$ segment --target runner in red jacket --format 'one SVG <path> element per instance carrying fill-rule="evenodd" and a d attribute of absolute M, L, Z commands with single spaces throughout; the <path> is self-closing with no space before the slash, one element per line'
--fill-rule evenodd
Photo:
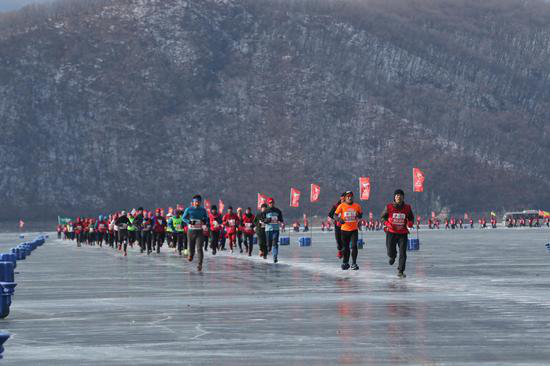
<path fill-rule="evenodd" d="M 246 251 L 248 253 L 248 257 L 252 255 L 253 248 L 254 228 L 254 223 L 255 217 L 252 213 L 250 206 L 245 211 L 244 215 L 242 217 L 242 228 L 244 239 L 244 243 Z"/>
<path fill-rule="evenodd" d="M 397 254 L 396 245 L 399 247 L 399 255 L 398 276 L 402 278 L 407 276 L 404 274 L 406 263 L 407 254 L 406 256 L 409 228 L 413 226 L 414 220 L 414 215 L 410 205 L 404 203 L 404 193 L 400 188 L 394 192 L 394 202 L 388 204 L 380 217 L 385 221 L 387 254 L 389 258 L 389 264 L 393 266 Z"/>
<path fill-rule="evenodd" d="M 230 249 L 232 254 L 234 245 L 235 247 L 236 241 L 237 229 L 239 225 L 239 219 L 238 215 L 234 213 L 232 208 L 233 207 L 229 206 L 226 214 L 223 218 L 223 225 L 226 231 L 226 236 L 229 242 Z"/>
<path fill-rule="evenodd" d="M 210 211 L 209 215 L 210 227 L 210 245 L 212 250 L 212 254 L 215 255 L 218 250 L 218 247 L 220 239 L 220 235 L 222 231 L 223 220 L 221 215 L 218 212 L 217 205 L 212 205 Z"/>

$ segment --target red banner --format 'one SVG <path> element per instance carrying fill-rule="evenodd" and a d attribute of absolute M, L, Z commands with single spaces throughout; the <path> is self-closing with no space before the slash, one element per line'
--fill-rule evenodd
<path fill-rule="evenodd" d="M 218 211 L 221 215 L 223 212 L 224 208 L 224 204 L 222 200 L 220 199 L 218 203 Z"/>
<path fill-rule="evenodd" d="M 267 202 L 268 197 L 262 194 L 258 193 L 257 204 L 257 208 L 260 209 L 262 204 Z"/>
<path fill-rule="evenodd" d="M 298 190 L 294 188 L 291 188 L 290 195 L 290 206 L 293 207 L 299 207 L 299 203 L 301 192 Z"/>
<path fill-rule="evenodd" d="M 360 200 L 369 200 L 370 196 L 371 187 L 370 182 L 370 177 L 361 177 L 360 180 Z"/>
<path fill-rule="evenodd" d="M 310 202 L 316 202 L 319 200 L 320 194 L 320 186 L 319 186 L 315 184 L 311 184 L 310 187 Z"/>
<path fill-rule="evenodd" d="M 424 190 L 424 182 L 425 178 L 424 174 L 421 170 L 417 168 L 413 168 L 413 191 L 416 192 L 423 192 Z"/>

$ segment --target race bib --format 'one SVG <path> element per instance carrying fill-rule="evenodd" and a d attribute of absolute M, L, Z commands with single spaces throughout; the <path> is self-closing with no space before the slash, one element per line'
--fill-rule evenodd
<path fill-rule="evenodd" d="M 176 230 L 181 231 L 182 230 L 182 226 L 183 225 L 179 224 L 177 225 L 176 226 Z"/>
<path fill-rule="evenodd" d="M 191 229 L 196 230 L 202 230 L 202 227 L 204 227 L 200 224 L 191 224 L 190 227 Z"/>
<path fill-rule="evenodd" d="M 404 213 L 393 213 L 392 218 L 392 222 L 393 226 L 397 228 L 401 228 L 405 226 L 405 222 L 406 216 Z"/>
<path fill-rule="evenodd" d="M 99 227 L 100 229 L 104 229 L 105 227 L 105 225 L 104 224 L 100 224 Z"/>
<path fill-rule="evenodd" d="M 245 227 L 248 229 L 252 228 L 252 223 L 245 223 Z"/>
<path fill-rule="evenodd" d="M 355 210 L 349 210 L 345 212 L 344 213 L 344 218 L 343 218 L 345 222 L 355 222 L 357 214 Z"/>
<path fill-rule="evenodd" d="M 271 223 L 277 223 L 278 221 L 278 217 L 271 217 L 270 220 Z"/>
<path fill-rule="evenodd" d="M 229 227 L 230 226 L 235 226 L 235 220 L 231 219 L 233 220 L 228 220 Z"/>

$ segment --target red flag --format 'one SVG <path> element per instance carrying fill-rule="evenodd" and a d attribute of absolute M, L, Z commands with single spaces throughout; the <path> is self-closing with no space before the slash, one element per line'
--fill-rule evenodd
<path fill-rule="evenodd" d="M 435 219 L 436 218 L 436 214 L 433 210 L 431 214 L 432 219 Z"/>
<path fill-rule="evenodd" d="M 301 193 L 300 192 L 300 191 L 294 188 L 291 188 L 290 195 L 290 206 L 293 207 L 299 207 L 299 202 Z"/>
<path fill-rule="evenodd" d="M 424 190 L 424 182 L 425 178 L 424 174 L 421 170 L 417 168 L 413 168 L 413 191 L 416 192 L 423 192 Z"/>
<path fill-rule="evenodd" d="M 23 220 L 21 218 L 19 221 L 19 228 L 22 229 L 23 229 L 25 224 Z"/>
<path fill-rule="evenodd" d="M 218 211 L 221 215 L 223 212 L 224 208 L 224 204 L 222 200 L 220 199 L 219 198 L 218 207 Z"/>
<path fill-rule="evenodd" d="M 310 187 L 310 202 L 316 202 L 319 200 L 320 192 L 320 186 L 319 186 L 315 184 L 311 184 Z"/>
<path fill-rule="evenodd" d="M 204 205 L 205 209 L 209 212 L 210 212 L 211 206 L 210 200 L 206 199 L 205 198 Z"/>
<path fill-rule="evenodd" d="M 268 197 L 262 194 L 258 193 L 257 204 L 257 208 L 260 209 L 262 204 L 267 202 Z"/>
<path fill-rule="evenodd" d="M 370 177 L 361 177 L 360 180 L 360 200 L 369 200 L 370 196 L 371 185 L 370 184 Z"/>

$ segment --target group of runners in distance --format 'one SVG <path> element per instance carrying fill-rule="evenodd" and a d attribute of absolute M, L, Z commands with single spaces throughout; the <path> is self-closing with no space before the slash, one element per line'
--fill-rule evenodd
<path fill-rule="evenodd" d="M 284 220 L 282 211 L 276 207 L 273 198 L 268 198 L 257 213 L 253 214 L 251 208 L 233 210 L 230 205 L 225 214 L 218 213 L 218 207 L 214 205 L 207 211 L 202 205 L 201 195 L 196 195 L 192 198 L 191 205 L 184 210 L 178 209 L 165 215 L 162 209 L 147 211 L 140 207 L 129 212 L 122 211 L 106 216 L 101 215 L 97 218 L 79 218 L 66 224 L 57 226 L 58 237 L 75 241 L 79 247 L 83 244 L 104 246 L 104 244 L 121 252 L 127 257 L 128 246 L 138 245 L 141 253 L 159 253 L 165 242 L 176 252 L 185 257 L 191 262 L 197 255 L 197 270 L 202 272 L 204 253 L 210 248 L 212 255 L 225 250 L 227 245 L 232 254 L 237 249 L 252 257 L 255 242 L 259 247 L 259 256 L 266 260 L 270 253 L 274 263 L 278 263 L 280 230 L 284 230 Z M 327 215 L 334 223 L 337 257 L 342 260 L 341 270 L 358 270 L 357 258 L 358 254 L 358 232 L 363 213 L 361 206 L 354 202 L 353 191 L 345 191 Z M 386 234 L 386 242 L 389 264 L 393 265 L 399 251 L 398 277 L 405 277 L 407 242 L 408 229 L 413 227 L 414 217 L 411 207 L 404 202 L 404 191 L 396 190 L 394 194 L 394 200 L 386 206 L 381 216 Z"/>

